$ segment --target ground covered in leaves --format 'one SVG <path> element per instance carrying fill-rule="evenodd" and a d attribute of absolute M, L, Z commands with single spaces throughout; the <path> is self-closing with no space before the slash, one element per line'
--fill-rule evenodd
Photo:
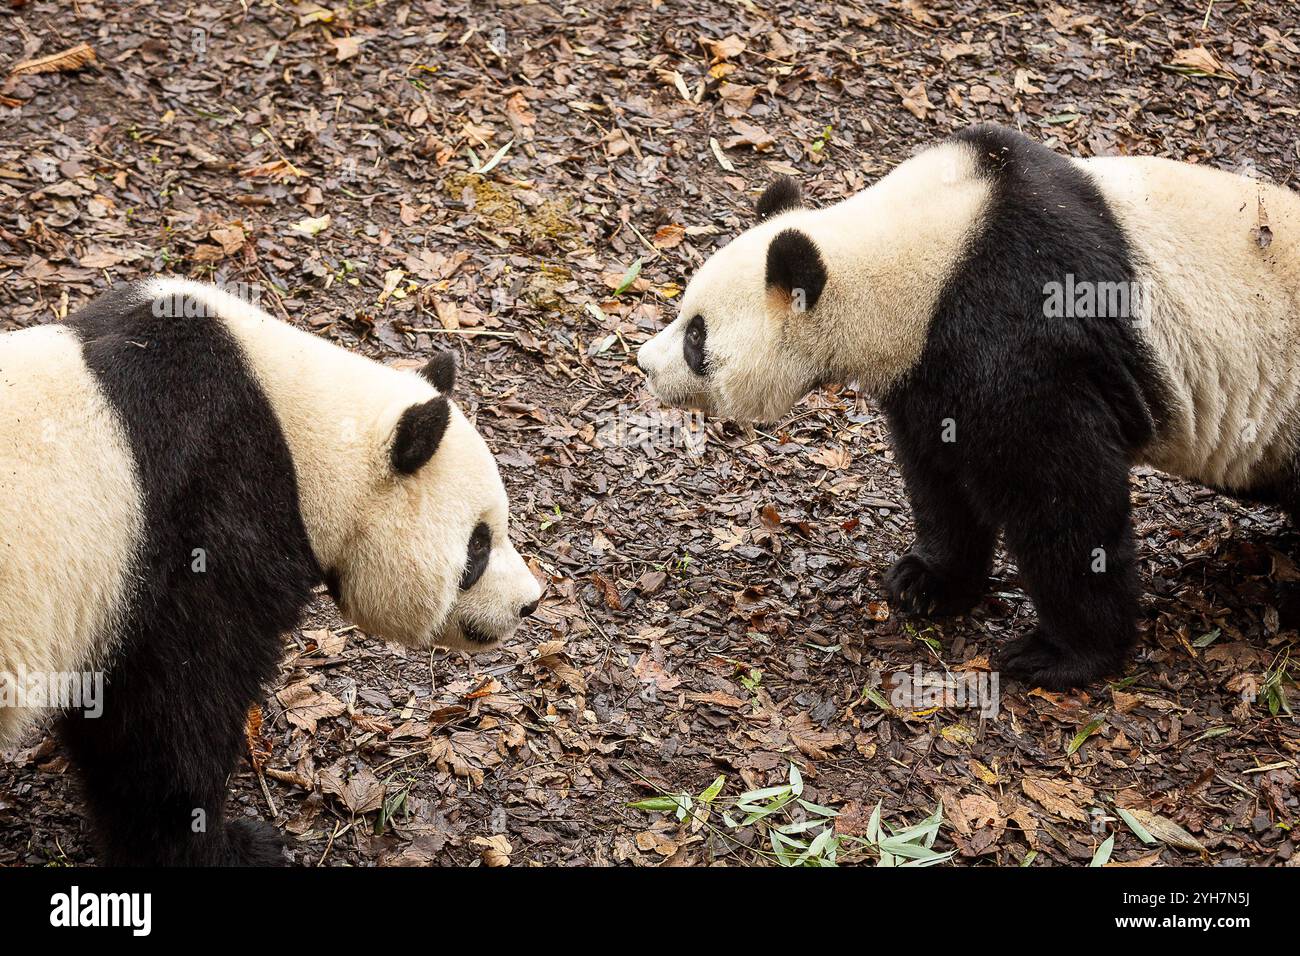
<path fill-rule="evenodd" d="M 250 757 L 232 774 L 232 814 L 271 819 L 291 835 L 291 858 L 300 865 L 761 863 L 773 852 L 765 824 L 718 812 L 742 791 L 786 782 L 795 763 L 808 801 L 837 810 L 835 837 L 863 835 L 876 804 L 895 826 L 945 809 L 936 847 L 965 864 L 1086 864 L 1113 835 L 1112 864 L 1294 864 L 1300 729 L 1282 706 L 1300 653 L 1278 594 L 1298 580 L 1296 539 L 1281 517 L 1145 471 L 1132 478 L 1144 585 L 1143 642 L 1125 680 L 1063 696 L 1004 685 L 995 717 L 926 696 L 926 682 L 978 679 L 997 643 L 1032 627 L 1033 611 L 1004 555 L 989 597 L 968 617 L 902 621 L 884 602 L 881 575 L 910 542 L 910 516 L 879 410 L 847 390 L 814 393 L 783 422 L 758 432 L 655 413 L 631 356 L 674 312 L 674 297 L 701 259 L 751 222 L 754 196 L 777 172 L 797 175 L 814 202 L 828 203 L 867 186 L 921 145 L 972 121 L 998 121 L 1075 155 L 1150 154 L 1258 172 L 1297 187 L 1300 31 L 1289 3 L 912 0 L 827 4 L 771 0 L 293 3 L 152 4 L 5 0 L 0 21 L 0 221 L 0 330 L 58 320 L 115 282 L 164 271 L 246 285 L 269 311 L 385 362 L 414 362 L 441 348 L 462 358 L 462 400 L 498 455 L 512 493 L 516 541 L 550 588 L 539 616 L 514 645 L 485 656 L 410 653 L 347 628 L 324 596 L 287 644 L 281 677 L 250 724 Z M 92 863 L 75 780 L 55 742 L 38 731 L 0 761 L 0 864 Z M 700 793 L 725 774 L 711 811 L 679 815 L 627 806 L 662 793 Z"/>

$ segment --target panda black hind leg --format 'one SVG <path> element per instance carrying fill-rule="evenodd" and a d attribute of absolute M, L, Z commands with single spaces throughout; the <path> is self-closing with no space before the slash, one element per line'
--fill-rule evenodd
<path fill-rule="evenodd" d="M 912 464 L 900 445 L 901 463 L 908 495 L 913 511 L 917 537 L 911 548 L 886 572 L 885 581 L 891 605 L 905 612 L 923 615 L 945 615 L 962 613 L 974 605 L 984 593 L 996 540 L 996 529 L 975 511 L 962 488 L 952 477 Z"/>
<path fill-rule="evenodd" d="M 1004 646 L 994 664 L 1007 675 L 1050 690 L 1066 690 L 1120 671 L 1136 639 L 1139 597 L 1126 462 L 1119 452 L 1081 442 L 1035 464 L 1008 485 L 1005 543 L 1018 565 L 1023 585 L 1037 611 L 1039 623 L 1035 631 Z"/>

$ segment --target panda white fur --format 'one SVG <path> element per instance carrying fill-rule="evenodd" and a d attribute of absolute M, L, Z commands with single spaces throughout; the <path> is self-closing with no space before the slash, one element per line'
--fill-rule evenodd
<path fill-rule="evenodd" d="M 421 373 L 388 368 L 279 321 L 233 295 L 185 280 L 158 279 L 106 294 L 67 322 L 0 334 L 0 684 L 28 675 L 106 671 L 102 714 L 62 713 L 59 730 L 80 769 L 106 863 L 275 863 L 280 855 L 273 831 L 223 822 L 227 778 L 240 752 L 245 713 L 277 670 L 283 633 L 292 628 L 317 585 L 325 580 L 345 616 L 371 633 L 413 645 L 484 649 L 509 636 L 540 600 L 540 587 L 508 539 L 508 501 L 496 465 L 480 435 L 448 397 L 456 369 L 449 356 L 433 360 Z M 0 706 L 0 744 L 11 742 L 36 712 Z"/>
<path fill-rule="evenodd" d="M 1279 502 L 1295 518 L 1300 512 L 1300 347 L 1300 197 L 1288 190 L 1227 172 L 1150 157 L 1071 160 L 1008 130 L 987 126 L 968 129 L 904 162 L 874 186 L 827 209 L 805 209 L 793 180 L 779 180 L 759 199 L 760 222 L 713 255 L 689 282 L 677 319 L 643 346 L 637 358 L 659 400 L 737 419 L 775 420 L 819 384 L 857 382 L 878 399 L 886 414 L 914 513 L 917 541 L 885 577 L 894 604 L 913 613 L 956 613 L 976 602 L 985 585 L 996 537 L 1001 532 L 1039 615 L 1039 627 L 1001 651 L 1002 671 L 1052 689 L 1080 685 L 1120 668 L 1136 638 L 1138 599 L 1127 473 L 1139 461 L 1234 494 Z"/>

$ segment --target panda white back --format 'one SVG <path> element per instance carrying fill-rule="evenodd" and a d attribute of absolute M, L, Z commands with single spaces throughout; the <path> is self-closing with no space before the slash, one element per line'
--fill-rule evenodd
<path fill-rule="evenodd" d="M 68 328 L 50 324 L 0 335 L 0 545 L 0 681 L 22 678 L 23 673 L 78 673 L 96 668 L 109 649 L 106 643 L 132 591 L 130 572 L 140 527 L 140 492 L 134 465 L 121 425 L 85 364 L 78 339 Z M 12 739 L 39 710 L 0 706 L 0 742 Z"/>
<path fill-rule="evenodd" d="M 1108 157 L 1075 161 L 1091 176 L 1125 230 L 1144 280 L 1150 284 L 1150 315 L 1139 326 L 1163 365 L 1171 393 L 1170 414 L 1158 439 L 1143 455 L 1152 466 L 1226 490 L 1246 491 L 1269 482 L 1293 462 L 1300 433 L 1300 237 L 1300 197 L 1289 190 L 1221 170 L 1154 157 Z M 1258 235 L 1261 203 L 1271 233 L 1263 246 Z"/>

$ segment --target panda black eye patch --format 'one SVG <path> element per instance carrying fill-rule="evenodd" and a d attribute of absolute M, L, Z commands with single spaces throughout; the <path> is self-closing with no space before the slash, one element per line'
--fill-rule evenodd
<path fill-rule="evenodd" d="M 479 522 L 470 536 L 468 544 L 466 566 L 459 583 L 460 590 L 466 590 L 474 585 L 480 578 L 486 569 L 491 552 L 492 540 L 491 530 L 485 522 Z"/>
<path fill-rule="evenodd" d="M 697 314 L 689 321 L 683 340 L 683 353 L 684 359 L 691 371 L 698 375 L 702 376 L 706 374 L 705 363 L 705 346 L 707 334 L 707 329 L 702 315 Z"/>

